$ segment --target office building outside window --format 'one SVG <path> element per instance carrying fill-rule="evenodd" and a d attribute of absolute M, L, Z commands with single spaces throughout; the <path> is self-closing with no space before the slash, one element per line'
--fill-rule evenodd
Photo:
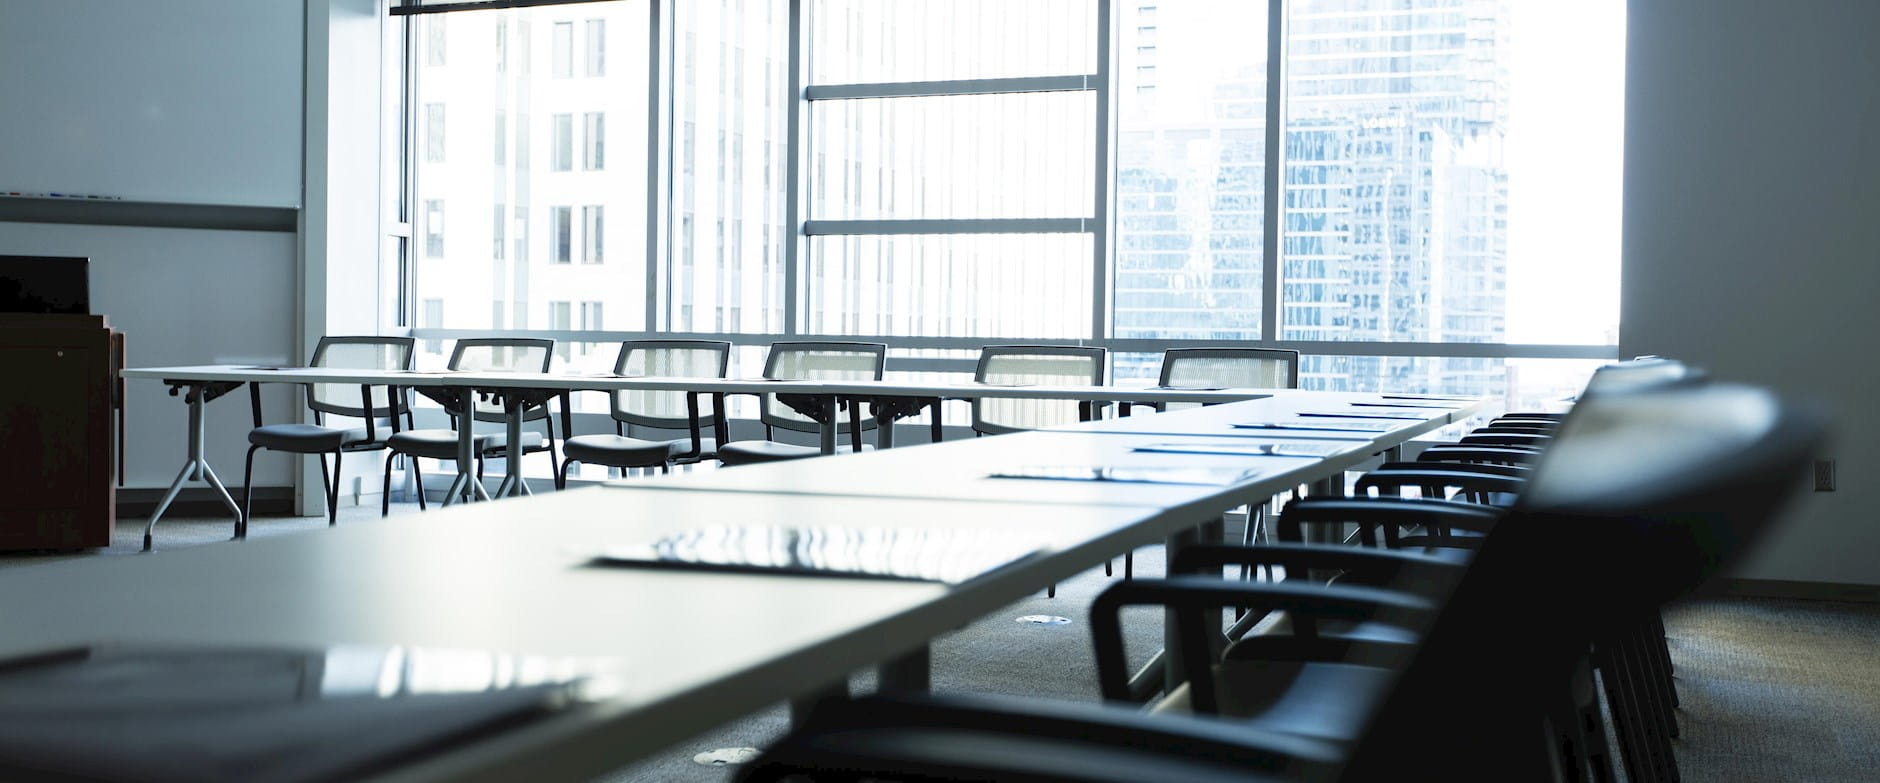
<path fill-rule="evenodd" d="M 604 208 L 600 206 L 583 206 L 581 210 L 582 218 L 583 246 L 582 262 L 589 264 L 603 264 L 603 220 Z"/>
<path fill-rule="evenodd" d="M 443 201 L 438 198 L 424 201 L 424 229 L 426 256 L 434 258 L 442 257 L 444 250 L 444 214 Z"/>
<path fill-rule="evenodd" d="M 597 77 L 605 75 L 605 19 L 588 19 L 585 24 L 585 77 Z"/>
<path fill-rule="evenodd" d="M 425 105 L 425 162 L 443 162 L 445 154 L 445 106 L 439 103 L 433 103 Z"/>
<path fill-rule="evenodd" d="M 573 77 L 573 22 L 554 22 L 552 32 L 552 76 L 559 79 Z"/>
<path fill-rule="evenodd" d="M 566 264 L 571 263 L 573 248 L 572 208 L 564 206 L 553 206 L 549 208 L 552 237 L 551 242 L 551 262 L 557 264 Z"/>
<path fill-rule="evenodd" d="M 554 114 L 551 119 L 551 129 L 553 133 L 551 171 L 570 171 L 573 167 L 574 150 L 573 131 L 573 116 L 569 114 Z"/>
<path fill-rule="evenodd" d="M 586 170 L 600 170 L 604 168 L 605 139 L 605 129 L 604 114 L 600 112 L 588 112 L 583 115 L 583 145 L 582 168 Z"/>

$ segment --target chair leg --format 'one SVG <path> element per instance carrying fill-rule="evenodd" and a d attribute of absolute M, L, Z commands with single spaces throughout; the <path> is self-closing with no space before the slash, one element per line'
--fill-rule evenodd
<path fill-rule="evenodd" d="M 234 537 L 238 539 L 245 539 L 248 523 L 251 517 L 252 489 L 252 472 L 254 453 L 262 447 L 255 444 L 248 449 L 246 457 L 244 475 L 244 495 L 242 509 L 242 513 L 235 526 Z"/>
<path fill-rule="evenodd" d="M 330 498 L 336 496 L 335 490 L 337 485 L 337 476 L 329 475 L 326 459 L 326 455 L 323 453 L 318 456 L 322 472 L 322 479 L 323 495 Z"/>
<path fill-rule="evenodd" d="M 569 472 L 571 468 L 577 461 L 572 459 L 562 460 L 562 462 L 556 473 L 555 486 L 558 491 L 566 488 L 567 478 Z"/>
<path fill-rule="evenodd" d="M 334 455 L 333 470 L 333 479 L 327 502 L 329 519 L 329 527 L 335 526 L 337 519 L 337 502 L 339 491 L 343 451 L 336 451 Z M 321 461 L 324 467 L 324 454 Z"/>
<path fill-rule="evenodd" d="M 1126 552 L 1124 560 L 1124 572 L 1123 579 L 1128 580 L 1133 578 L 1133 551 Z"/>
<path fill-rule="evenodd" d="M 388 453 L 385 463 L 382 493 L 382 518 L 389 515 L 389 498 L 391 482 L 392 465 L 399 455 L 395 453 Z"/>
<path fill-rule="evenodd" d="M 417 469 L 419 465 L 416 461 L 417 457 L 413 456 L 407 457 L 410 467 L 417 473 L 418 479 L 416 489 L 417 500 L 421 511 L 426 510 L 425 492 L 422 483 L 422 472 Z"/>

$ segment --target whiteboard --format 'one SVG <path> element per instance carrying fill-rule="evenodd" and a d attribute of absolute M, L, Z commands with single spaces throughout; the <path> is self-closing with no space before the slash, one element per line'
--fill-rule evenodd
<path fill-rule="evenodd" d="M 305 6 L 303 0 L 0 0 L 0 193 L 12 191 L 115 196 L 135 201 L 270 207 L 298 207 L 301 195 Z"/>

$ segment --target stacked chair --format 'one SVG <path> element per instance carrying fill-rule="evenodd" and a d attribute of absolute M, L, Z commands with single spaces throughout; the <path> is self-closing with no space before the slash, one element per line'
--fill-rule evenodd
<path fill-rule="evenodd" d="M 1274 525 L 1282 539 L 1299 539 L 1311 525 L 1357 523 L 1361 546 L 1285 542 L 1261 546 L 1196 545 L 1178 553 L 1168 578 L 1117 583 L 1094 603 L 1091 616 L 1103 696 L 1114 701 L 1130 697 L 1117 615 L 1121 606 L 1167 606 L 1179 628 L 1177 664 L 1189 678 L 1152 711 L 988 697 L 876 697 L 826 706 L 746 770 L 743 780 L 1301 780 L 1612 780 L 1615 772 L 1588 675 L 1589 662 L 1602 665 L 1629 780 L 1677 780 L 1668 740 L 1672 717 L 1668 661 L 1652 644 L 1658 607 L 1695 590 L 1745 551 L 1766 528 L 1824 435 L 1821 417 L 1753 388 L 1693 381 L 1622 384 L 1607 379 L 1552 425 L 1539 452 L 1503 461 L 1455 460 L 1442 465 L 1521 465 L 1525 474 L 1480 473 L 1519 482 L 1459 489 L 1419 477 L 1401 486 L 1434 487 L 1426 497 L 1317 498 L 1292 502 Z M 1224 580 L 1221 569 L 1234 565 L 1282 567 L 1290 578 L 1278 583 Z M 1221 635 L 1220 609 L 1248 608 L 1238 639 Z M 1336 574 L 1329 584 L 1305 575 Z"/>

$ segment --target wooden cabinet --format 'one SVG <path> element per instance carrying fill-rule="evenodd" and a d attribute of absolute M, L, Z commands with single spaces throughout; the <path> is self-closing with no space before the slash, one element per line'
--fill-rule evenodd
<path fill-rule="evenodd" d="M 63 549 L 110 546 L 115 514 L 114 482 L 119 468 L 115 437 L 123 390 L 117 373 L 123 366 L 123 336 L 108 327 L 101 315 L 0 314 L 0 441 L 0 550 Z"/>

